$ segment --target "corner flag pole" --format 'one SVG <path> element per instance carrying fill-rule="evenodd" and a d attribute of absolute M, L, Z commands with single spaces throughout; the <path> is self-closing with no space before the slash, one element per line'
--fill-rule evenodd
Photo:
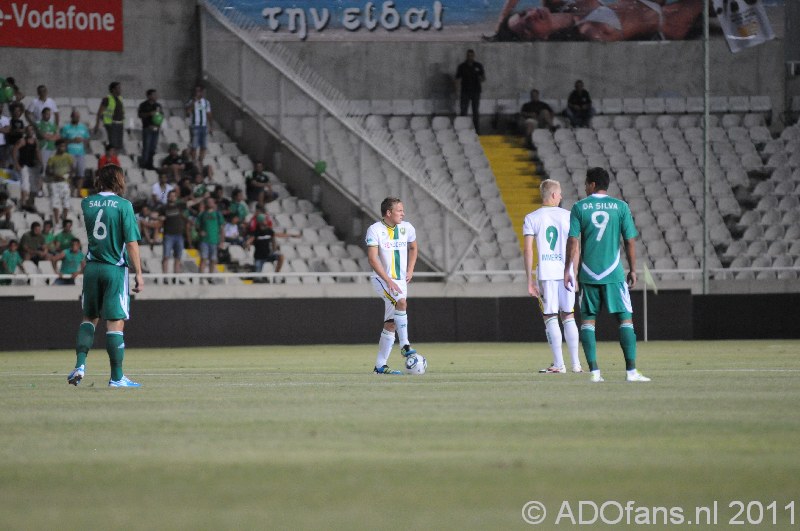
<path fill-rule="evenodd" d="M 658 289 L 650 270 L 645 263 L 643 267 L 644 285 L 643 303 L 644 313 L 644 341 L 648 342 L 648 295 L 647 297 L 648 286 L 651 287 L 656 296 L 658 293 Z"/>

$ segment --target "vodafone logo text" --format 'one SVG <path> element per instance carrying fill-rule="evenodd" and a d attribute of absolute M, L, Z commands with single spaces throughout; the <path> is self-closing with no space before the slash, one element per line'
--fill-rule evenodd
<path fill-rule="evenodd" d="M 122 24 L 122 0 L 114 0 L 99 2 L 88 0 L 73 0 L 69 2 L 56 2 L 44 0 L 30 0 L 23 2 L 0 2 L 0 46 L 121 51 L 123 47 Z"/>

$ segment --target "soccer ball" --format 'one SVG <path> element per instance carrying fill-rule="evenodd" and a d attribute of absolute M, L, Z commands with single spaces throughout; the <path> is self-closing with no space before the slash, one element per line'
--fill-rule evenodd
<path fill-rule="evenodd" d="M 405 370 L 406 374 L 410 374 L 419 375 L 425 374 L 427 367 L 427 361 L 425 357 L 419 354 L 412 354 L 406 358 L 405 365 Z"/>

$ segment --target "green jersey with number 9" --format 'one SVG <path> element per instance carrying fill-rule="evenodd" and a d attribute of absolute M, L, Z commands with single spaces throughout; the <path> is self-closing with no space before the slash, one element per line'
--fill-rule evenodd
<path fill-rule="evenodd" d="M 87 262 L 98 262 L 121 266 L 125 266 L 127 261 L 126 242 L 139 241 L 141 237 L 132 205 L 129 201 L 110 192 L 101 192 L 84 199 L 81 204 L 88 236 L 88 247 Z"/>
<path fill-rule="evenodd" d="M 594 194 L 575 203 L 571 209 L 569 237 L 579 238 L 581 245 L 581 265 L 578 278 L 579 282 L 589 284 L 604 284 L 625 282 L 625 275 L 621 262 L 620 237 L 627 240 L 638 236 L 628 204 L 622 200 L 603 194 Z"/>

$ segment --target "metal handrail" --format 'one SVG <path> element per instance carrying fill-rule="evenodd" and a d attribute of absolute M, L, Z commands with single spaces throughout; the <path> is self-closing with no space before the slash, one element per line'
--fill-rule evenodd
<path fill-rule="evenodd" d="M 277 42 L 259 39 L 260 28 L 246 16 L 222 0 L 200 0 L 199 4 L 208 14 L 243 41 L 255 52 L 283 75 L 288 80 L 344 126 L 349 131 L 392 165 L 412 182 L 424 190 L 451 215 L 476 233 L 481 231 L 487 220 L 486 212 L 470 212 L 468 218 L 463 215 L 464 209 L 457 197 L 444 188 L 445 182 L 438 186 L 426 177 L 423 161 L 409 152 L 405 157 L 393 148 L 390 136 L 369 131 L 363 125 L 365 114 L 357 112 L 352 102 L 284 46 Z"/>

